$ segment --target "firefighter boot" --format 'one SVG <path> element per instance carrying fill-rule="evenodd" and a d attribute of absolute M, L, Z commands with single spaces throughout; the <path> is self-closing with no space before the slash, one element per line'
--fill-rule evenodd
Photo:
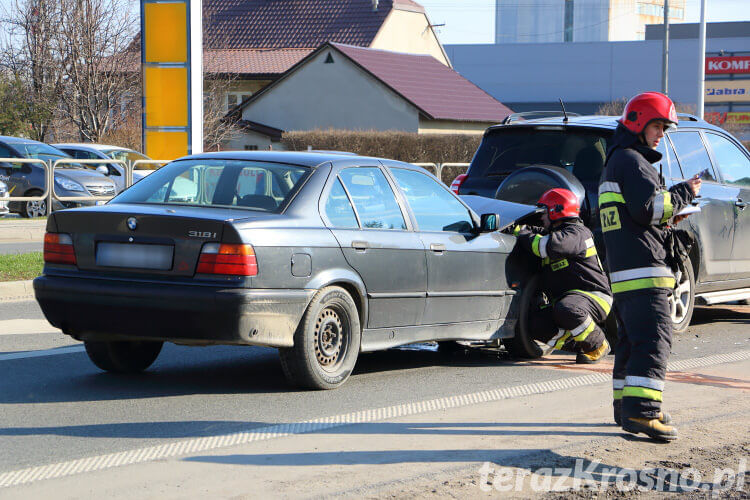
<path fill-rule="evenodd" d="M 616 425 L 622 427 L 622 400 L 618 399 L 613 401 L 613 408 L 614 418 Z M 663 411 L 659 413 L 658 418 L 661 423 L 667 425 L 671 425 L 672 421 L 671 415 L 667 412 Z"/>
<path fill-rule="evenodd" d="M 628 417 L 623 419 L 623 423 L 622 428 L 627 432 L 635 434 L 643 433 L 655 440 L 665 442 L 669 442 L 677 439 L 678 437 L 676 428 L 670 425 L 665 425 L 657 418 L 652 419 L 639 417 Z"/>
<path fill-rule="evenodd" d="M 597 363 L 607 355 L 611 351 L 610 346 L 608 342 L 604 340 L 601 346 L 594 350 L 586 353 L 579 353 L 576 357 L 576 364 L 592 364 Z"/>

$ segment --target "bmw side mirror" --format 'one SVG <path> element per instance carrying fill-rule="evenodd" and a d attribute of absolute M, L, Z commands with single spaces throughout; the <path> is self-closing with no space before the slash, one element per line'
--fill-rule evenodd
<path fill-rule="evenodd" d="M 96 167 L 96 171 L 104 175 L 109 176 L 110 173 L 108 168 L 105 165 L 101 165 Z"/>
<path fill-rule="evenodd" d="M 487 232 L 493 232 L 498 230 L 499 220 L 499 214 L 482 214 L 480 221 L 480 232 L 484 233 Z"/>

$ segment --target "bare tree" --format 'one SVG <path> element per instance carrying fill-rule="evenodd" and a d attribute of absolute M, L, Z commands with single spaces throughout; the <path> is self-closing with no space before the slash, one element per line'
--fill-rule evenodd
<path fill-rule="evenodd" d="M 61 4 L 53 0 L 14 0 L 3 15 L 0 25 L 3 38 L 0 42 L 0 64 L 9 71 L 13 79 L 21 83 L 28 110 L 29 135 L 35 139 L 44 141 L 50 129 L 63 81 L 63 74 L 60 53 L 56 31 L 60 23 L 62 12 Z"/>
<path fill-rule="evenodd" d="M 59 100 L 59 110 L 62 116 L 73 123 L 78 131 L 81 140 L 96 142 L 112 127 L 127 119 L 134 101 L 140 101 L 138 72 L 128 71 L 134 60 L 134 54 L 126 50 L 134 35 L 134 29 L 138 24 L 131 14 L 127 0 L 61 0 L 62 9 L 61 20 L 57 35 L 66 77 Z"/>
<path fill-rule="evenodd" d="M 204 135 L 204 151 L 214 151 L 220 149 L 222 145 L 238 136 L 240 132 L 237 124 L 240 118 L 239 113 L 227 114 L 226 96 L 231 88 L 234 77 L 230 75 L 224 75 L 220 77 L 209 75 L 204 71 L 204 113 L 203 117 L 204 123 L 203 131 Z M 203 58 L 211 58 L 211 53 L 206 51 Z"/>

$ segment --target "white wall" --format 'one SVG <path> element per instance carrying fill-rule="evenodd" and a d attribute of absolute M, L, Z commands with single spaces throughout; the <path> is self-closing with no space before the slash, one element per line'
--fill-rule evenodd
<path fill-rule="evenodd" d="M 423 13 L 392 9 L 370 46 L 372 48 L 406 53 L 431 55 L 443 64 L 450 67 L 450 63 L 446 57 L 434 32 L 429 26 L 427 17 Z"/>
<path fill-rule="evenodd" d="M 286 78 L 282 79 L 243 110 L 243 118 L 287 131 L 335 128 L 353 130 L 396 130 L 417 132 L 419 124 L 418 112 L 416 108 L 355 65 L 337 51 L 327 48 Z M 329 53 L 334 58 L 334 64 L 324 63 Z"/>

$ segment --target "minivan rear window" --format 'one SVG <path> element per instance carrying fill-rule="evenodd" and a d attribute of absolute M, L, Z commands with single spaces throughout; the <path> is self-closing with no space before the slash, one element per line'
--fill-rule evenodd
<path fill-rule="evenodd" d="M 470 176 L 505 176 L 519 169 L 533 165 L 549 165 L 564 168 L 578 177 L 582 182 L 599 180 L 606 159 L 607 143 L 612 134 L 610 130 L 554 127 L 517 127 L 496 130 L 485 136 L 472 162 Z"/>

